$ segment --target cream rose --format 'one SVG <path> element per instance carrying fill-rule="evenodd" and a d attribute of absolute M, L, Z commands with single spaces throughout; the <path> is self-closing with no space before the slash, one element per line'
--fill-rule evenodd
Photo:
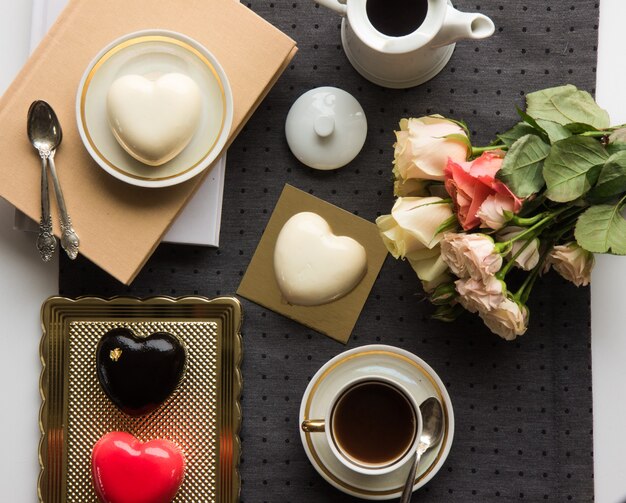
<path fill-rule="evenodd" d="M 523 335 L 527 329 L 529 315 L 529 311 L 527 307 L 507 298 L 494 309 L 486 311 L 479 311 L 479 316 L 490 330 L 504 339 L 508 341 L 514 340 L 518 336 Z"/>
<path fill-rule="evenodd" d="M 483 234 L 472 234 L 446 233 L 441 242 L 442 257 L 449 267 L 451 271 L 461 279 L 470 277 L 479 280 L 486 280 L 496 274 L 502 266 L 502 256 L 496 251 L 493 239 Z"/>
<path fill-rule="evenodd" d="M 473 313 L 491 311 L 489 310 L 497 309 L 506 298 L 506 288 L 503 282 L 492 276 L 485 281 L 472 278 L 464 279 L 460 279 L 455 282 L 456 290 L 459 295 L 456 300 L 467 310 Z"/>
<path fill-rule="evenodd" d="M 444 282 L 449 281 L 450 277 L 448 273 L 448 267 L 441 257 L 440 246 L 430 249 L 426 249 L 421 253 L 415 253 L 407 257 L 408 260 L 419 279 L 422 281 L 422 286 L 426 292 L 430 292 Z"/>
<path fill-rule="evenodd" d="M 442 236 L 436 230 L 453 215 L 451 205 L 436 197 L 408 197 L 404 198 L 398 198 L 392 209 L 391 214 L 378 217 L 376 222 L 384 243 L 392 255 L 396 258 L 409 258 L 413 260 L 419 260 L 425 257 L 421 255 L 426 250 L 431 250 L 437 246 Z M 432 256 L 431 252 L 427 254 L 428 258 Z"/>
<path fill-rule="evenodd" d="M 394 157 L 394 172 L 398 180 L 421 179 L 444 181 L 444 170 L 449 158 L 457 162 L 463 162 L 467 159 L 469 147 L 462 141 L 445 137 L 454 134 L 467 136 L 463 128 L 457 124 L 440 116 L 427 116 L 419 118 L 404 119 L 400 121 L 400 131 L 396 131 L 396 139 Z"/>
<path fill-rule="evenodd" d="M 394 196 L 399 197 L 413 197 L 418 196 L 423 197 L 429 195 L 428 187 L 431 182 L 429 180 L 417 179 L 408 179 L 404 180 L 396 175 L 394 183 Z M 396 168 L 394 168 L 394 175 L 396 172 Z"/>
<path fill-rule="evenodd" d="M 548 256 L 546 263 L 545 271 L 552 267 L 565 279 L 573 283 L 577 286 L 586 286 L 590 283 L 591 275 L 595 262 L 593 253 L 586 251 L 575 242 L 571 242 L 564 245 L 559 245 L 555 246 Z"/>
<path fill-rule="evenodd" d="M 506 256 L 509 258 L 516 256 L 515 261 L 515 265 L 520 268 L 529 271 L 536 267 L 540 258 L 539 247 L 540 243 L 537 238 L 533 238 L 531 242 L 527 244 L 528 240 L 521 239 L 513 242 L 511 246 L 511 252 Z M 498 241 L 505 242 L 510 240 L 526 230 L 522 227 L 510 226 L 503 229 L 498 235 Z"/>

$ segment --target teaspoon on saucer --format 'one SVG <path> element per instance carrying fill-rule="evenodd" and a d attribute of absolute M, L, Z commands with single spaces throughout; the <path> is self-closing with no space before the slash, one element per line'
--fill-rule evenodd
<path fill-rule="evenodd" d="M 418 447 L 408 473 L 406 482 L 403 489 L 400 499 L 400 503 L 409 503 L 412 495 L 416 472 L 422 455 L 429 449 L 438 444 L 441 438 L 443 431 L 443 410 L 440 402 L 436 397 L 431 397 L 422 402 L 419 408 L 422 416 L 423 426 L 419 441 Z"/>

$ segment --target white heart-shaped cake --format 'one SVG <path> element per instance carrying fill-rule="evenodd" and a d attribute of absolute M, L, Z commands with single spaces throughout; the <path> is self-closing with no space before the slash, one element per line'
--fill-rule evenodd
<path fill-rule="evenodd" d="M 107 112 L 109 124 L 116 139 L 129 154 L 141 162 L 153 166 L 158 166 L 167 162 L 175 157 L 186 147 L 196 130 L 200 120 L 202 101 L 200 91 L 195 81 L 186 75 L 179 73 L 162 74 L 157 80 L 152 80 L 140 75 L 125 75 L 114 81 L 109 90 L 107 97 Z"/>
<path fill-rule="evenodd" d="M 334 235 L 327 221 L 315 213 L 303 212 L 291 217 L 285 224 L 280 232 L 275 245 L 274 256 L 274 269 L 279 287 L 286 301 L 293 305 L 310 306 L 321 305 L 337 299 L 352 291 L 363 278 L 367 270 L 367 255 L 363 246 L 350 237 Z"/>

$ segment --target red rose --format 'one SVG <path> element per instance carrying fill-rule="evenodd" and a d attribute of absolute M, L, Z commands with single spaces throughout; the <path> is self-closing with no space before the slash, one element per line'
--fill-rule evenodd
<path fill-rule="evenodd" d="M 505 184 L 495 179 L 495 175 L 501 167 L 504 154 L 501 150 L 483 152 L 481 156 L 469 162 L 462 162 L 458 163 L 449 159 L 444 172 L 446 190 L 454 201 L 458 219 L 464 230 L 469 230 L 478 226 L 487 227 L 497 230 L 506 224 L 505 211 L 516 213 L 521 209 L 522 200 L 515 196 Z"/>

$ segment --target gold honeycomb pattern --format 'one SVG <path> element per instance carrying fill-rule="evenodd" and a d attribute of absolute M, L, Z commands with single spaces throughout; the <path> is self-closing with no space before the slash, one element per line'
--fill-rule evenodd
<path fill-rule="evenodd" d="M 170 321 L 158 322 L 144 322 L 74 321 L 69 323 L 68 342 L 67 417 L 66 421 L 67 463 L 66 502 L 97 503 L 91 477 L 91 450 L 101 436 L 112 431 L 126 431 L 144 442 L 158 437 L 171 440 L 183 450 L 186 459 L 185 478 L 174 502 L 212 502 L 217 500 L 218 448 L 218 396 L 219 354 L 218 323 L 213 321 L 181 322 Z M 148 415 L 134 418 L 123 414 L 105 395 L 98 382 L 95 363 L 95 351 L 99 340 L 107 331 L 120 327 L 127 327 L 140 337 L 159 331 L 171 333 L 182 341 L 187 351 L 187 365 L 180 385 L 163 405 Z"/>

